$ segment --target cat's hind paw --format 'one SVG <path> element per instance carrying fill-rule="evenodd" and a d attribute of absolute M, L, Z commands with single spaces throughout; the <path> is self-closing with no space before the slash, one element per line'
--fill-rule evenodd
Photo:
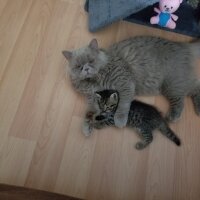
<path fill-rule="evenodd" d="M 168 123 L 175 123 L 176 122 L 180 119 L 181 115 L 176 113 L 173 113 L 169 112 L 166 116 L 165 118 Z"/>
<path fill-rule="evenodd" d="M 200 95 L 196 95 L 192 97 L 193 104 L 194 106 L 195 112 L 199 117 L 200 115 Z"/>

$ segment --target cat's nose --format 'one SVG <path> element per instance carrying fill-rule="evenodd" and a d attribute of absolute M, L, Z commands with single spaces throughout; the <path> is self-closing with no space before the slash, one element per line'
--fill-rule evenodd
<path fill-rule="evenodd" d="M 89 68 L 85 68 L 85 71 L 88 72 L 89 70 Z"/>
<path fill-rule="evenodd" d="M 90 69 L 90 68 L 87 63 L 86 65 L 85 63 L 84 67 L 84 71 L 88 72 Z"/>
<path fill-rule="evenodd" d="M 168 6 L 166 9 L 167 13 L 169 10 Z"/>

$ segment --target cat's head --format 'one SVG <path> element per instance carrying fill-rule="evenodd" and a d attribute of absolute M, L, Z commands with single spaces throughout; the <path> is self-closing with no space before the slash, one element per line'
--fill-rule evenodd
<path fill-rule="evenodd" d="M 88 46 L 72 51 L 63 51 L 63 54 L 68 61 L 69 63 L 70 71 L 70 75 L 75 78 L 78 79 L 83 80 L 88 78 L 92 78 L 96 76 L 101 68 L 105 66 L 107 62 L 107 57 L 105 53 L 101 50 L 99 49 L 97 40 L 95 39 L 93 39 L 89 44 Z"/>
<path fill-rule="evenodd" d="M 100 111 L 104 113 L 112 113 L 116 111 L 118 104 L 119 100 L 119 96 L 117 91 L 113 90 L 104 90 L 102 91 L 96 92 L 95 94 L 95 98 L 96 102 L 98 105 Z"/>

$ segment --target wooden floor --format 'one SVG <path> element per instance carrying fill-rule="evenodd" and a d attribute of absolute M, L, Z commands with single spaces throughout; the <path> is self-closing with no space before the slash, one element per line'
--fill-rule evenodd
<path fill-rule="evenodd" d="M 115 42 L 131 36 L 140 35 L 155 35 L 178 41 L 189 41 L 191 38 L 124 22 L 117 23 L 95 34 L 89 33 L 87 29 L 87 15 L 83 9 L 84 0 L 0 0 L 0 182 L 51 191 L 91 200 L 200 200 L 200 119 L 195 114 L 190 100 L 186 100 L 184 112 L 180 121 L 172 126 L 182 140 L 183 146 L 178 148 L 159 133 L 155 133 L 155 138 L 151 146 L 143 151 L 138 151 L 133 148 L 138 138 L 132 130 L 125 129 L 121 130 L 112 128 L 98 131 L 90 138 L 85 138 L 81 133 L 81 125 L 85 109 L 85 99 L 77 94 L 72 88 L 69 80 L 65 73 L 67 63 L 61 53 L 62 49 L 70 49 L 77 48 L 88 43 L 94 36 L 98 39 L 101 46 L 106 47 Z M 165 113 L 167 109 L 167 103 L 160 97 L 142 97 L 144 101 L 156 105 Z"/>

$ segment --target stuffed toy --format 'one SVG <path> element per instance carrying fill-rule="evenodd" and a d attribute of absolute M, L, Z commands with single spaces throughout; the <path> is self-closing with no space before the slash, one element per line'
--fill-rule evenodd
<path fill-rule="evenodd" d="M 159 10 L 158 8 L 154 8 L 154 11 L 159 14 L 156 16 L 154 16 L 150 19 L 150 23 L 153 24 L 157 24 L 163 27 L 166 27 L 171 29 L 175 29 L 176 27 L 176 21 L 178 20 L 178 16 L 177 16 L 174 14 L 173 14 L 179 7 L 183 0 L 160 0 L 159 5 Z"/>

